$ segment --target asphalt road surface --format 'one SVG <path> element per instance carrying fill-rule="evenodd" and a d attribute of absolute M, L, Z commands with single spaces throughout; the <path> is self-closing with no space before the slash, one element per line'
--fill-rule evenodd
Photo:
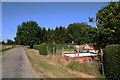
<path fill-rule="evenodd" d="M 18 47 L 20 48 L 16 48 L 11 50 L 7 52 L 7 54 L 2 57 L 2 78 L 38 78 L 35 72 L 34 72 L 29 64 L 28 60 L 23 47 Z"/>

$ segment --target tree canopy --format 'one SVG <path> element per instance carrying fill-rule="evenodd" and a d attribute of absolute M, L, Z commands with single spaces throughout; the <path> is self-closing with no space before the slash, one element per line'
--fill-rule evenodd
<path fill-rule="evenodd" d="M 69 38 L 68 38 L 70 42 L 74 41 L 76 44 L 80 44 L 89 43 L 93 43 L 93 39 L 95 36 L 96 31 L 97 29 L 96 28 L 84 23 L 73 23 L 75 24 L 70 24 L 67 29 L 68 29 L 68 34 Z"/>
<path fill-rule="evenodd" d="M 98 31 L 96 37 L 95 36 L 95 41 L 97 45 L 95 45 L 100 47 L 98 48 L 104 48 L 106 45 L 111 44 L 119 44 L 120 42 L 120 36 L 119 38 L 120 32 L 120 3 L 118 2 L 110 2 L 107 6 L 103 7 L 96 13 L 96 22 Z M 94 20 L 92 19 L 94 18 L 89 18 L 90 21 Z"/>
<path fill-rule="evenodd" d="M 35 21 L 28 21 L 30 22 L 26 21 L 28 22 L 23 22 L 22 24 L 17 26 L 17 33 L 15 39 L 16 43 L 23 45 L 29 45 L 31 49 L 32 47 L 33 49 L 33 45 L 36 44 L 40 43 L 41 41 L 40 36 L 41 38 L 41 29 Z"/>
<path fill-rule="evenodd" d="M 62 44 L 66 43 L 68 44 L 73 42 L 73 40 L 75 44 L 93 43 L 93 39 L 95 36 L 97 28 L 96 30 L 96 28 L 91 26 L 84 22 L 82 23 L 76 23 L 70 24 L 67 28 L 60 26 L 58 28 L 58 26 L 54 29 L 49 29 L 51 28 L 46 29 L 45 27 L 43 28 L 42 28 L 39 26 L 38 26 L 37 22 L 33 21 L 26 21 L 28 22 L 23 22 L 22 24 L 17 26 L 17 31 L 15 39 L 16 43 L 23 45 L 28 45 L 32 48 L 34 44 L 47 43 L 51 44 L 55 43 L 58 44 Z"/>

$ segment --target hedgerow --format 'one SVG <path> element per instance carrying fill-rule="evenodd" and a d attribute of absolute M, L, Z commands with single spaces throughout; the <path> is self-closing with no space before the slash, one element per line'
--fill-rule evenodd
<path fill-rule="evenodd" d="M 111 80 L 115 79 L 113 80 L 120 80 L 120 45 L 116 44 L 114 45 L 112 45 L 106 46 L 104 50 L 103 49 L 104 54 L 103 59 L 104 68 L 105 76 L 107 79 Z"/>

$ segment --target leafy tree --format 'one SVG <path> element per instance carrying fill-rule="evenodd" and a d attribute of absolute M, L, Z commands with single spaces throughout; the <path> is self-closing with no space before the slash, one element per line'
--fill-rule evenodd
<path fill-rule="evenodd" d="M 45 27 L 43 28 L 42 28 L 41 32 L 42 40 L 43 42 L 47 42 L 47 38 L 48 40 L 47 35 L 47 31 Z"/>
<path fill-rule="evenodd" d="M 52 40 L 52 33 L 50 28 L 48 28 L 48 30 L 46 34 L 47 34 L 47 43 L 49 43 L 49 44 L 53 42 L 51 42 Z"/>
<path fill-rule="evenodd" d="M 47 35 L 47 39 L 48 37 L 47 41 L 48 39 L 47 43 L 53 44 L 53 42 L 55 42 L 54 36 L 56 35 L 54 33 L 56 32 L 52 29 L 48 28 Z"/>
<path fill-rule="evenodd" d="M 17 26 L 18 28 L 17 29 L 17 33 L 15 39 L 15 40 L 18 44 L 25 45 L 29 45 L 31 49 L 32 47 L 33 49 L 33 45 L 36 44 L 41 43 L 41 29 L 35 21 L 26 21 L 28 22 L 23 22 L 22 24 Z"/>
<path fill-rule="evenodd" d="M 102 48 L 104 48 L 106 45 L 111 44 L 119 44 L 120 42 L 120 37 L 118 37 L 120 34 L 120 3 L 118 2 L 111 2 L 106 6 L 104 7 L 96 13 L 96 19 L 98 30 L 97 34 L 98 33 L 96 37 L 96 41 L 97 45 L 98 45 Z"/>
<path fill-rule="evenodd" d="M 89 21 L 90 22 L 94 22 L 94 18 L 92 18 L 88 17 Z"/>
<path fill-rule="evenodd" d="M 79 32 L 83 30 L 81 30 L 83 26 L 79 23 L 72 23 L 74 24 L 70 24 L 67 29 L 68 29 L 68 38 L 70 41 L 69 42 L 75 41 L 73 42 L 78 43 L 78 40 L 79 42 L 81 38 L 80 33 L 82 32 Z M 79 40 L 78 38 L 79 36 Z"/>
<path fill-rule="evenodd" d="M 61 27 L 56 27 L 54 33 L 55 34 L 54 37 L 55 42 L 59 44 L 61 43 L 65 43 L 66 35 L 66 31 L 65 27 L 59 26 Z"/>
<path fill-rule="evenodd" d="M 5 42 L 4 41 L 0 42 L 3 44 L 1 45 L 5 45 Z"/>
<path fill-rule="evenodd" d="M 68 41 L 69 39 L 71 43 L 73 41 L 78 44 L 92 43 L 93 43 L 93 38 L 94 38 L 96 34 L 95 34 L 97 29 L 94 27 L 92 27 L 86 23 L 82 22 L 84 23 L 74 23 L 69 25 L 67 29 L 68 29 L 68 34 L 67 32 L 68 36 Z"/>
<path fill-rule="evenodd" d="M 70 24 L 67 28 L 60 26 L 61 27 L 56 27 L 55 30 L 48 28 L 48 30 L 44 27 L 45 28 L 40 28 L 37 23 L 33 21 L 28 21 L 30 22 L 24 22 L 20 25 L 18 25 L 18 27 L 17 34 L 15 38 L 15 42 L 18 44 L 24 45 L 28 45 L 32 48 L 34 44 L 45 43 L 51 44 L 55 43 L 60 44 L 66 43 L 70 43 L 74 41 L 77 44 L 92 43 L 93 43 L 93 38 L 94 38 L 96 34 L 96 30 L 97 30 L 96 28 L 89 25 L 85 22 L 80 23 L 76 23 Z"/>
<path fill-rule="evenodd" d="M 7 39 L 7 43 L 5 44 L 9 45 L 13 45 L 14 43 L 14 41 L 9 39 Z"/>

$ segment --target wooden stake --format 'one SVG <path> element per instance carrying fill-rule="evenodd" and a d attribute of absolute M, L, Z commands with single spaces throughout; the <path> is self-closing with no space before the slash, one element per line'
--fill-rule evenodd
<path fill-rule="evenodd" d="M 104 71 L 103 60 L 103 50 L 101 48 L 101 57 L 102 67 L 102 71 L 104 77 Z"/>

